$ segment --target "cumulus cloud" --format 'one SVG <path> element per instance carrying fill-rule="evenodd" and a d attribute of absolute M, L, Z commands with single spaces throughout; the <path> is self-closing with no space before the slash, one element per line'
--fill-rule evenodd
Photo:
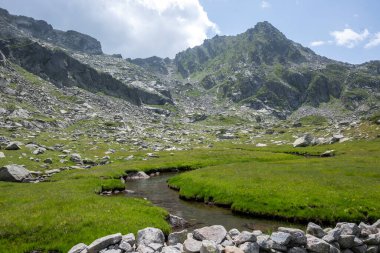
<path fill-rule="evenodd" d="M 380 45 L 380 32 L 379 32 L 375 34 L 373 38 L 371 38 L 371 40 L 363 47 L 368 48 L 372 48 Z"/>
<path fill-rule="evenodd" d="M 14 0 L 10 1 L 0 0 L 0 3 L 4 3 L 3 7 L 12 9 L 24 14 L 43 19 L 52 24 L 57 28 L 65 30 L 70 29 L 89 34 L 101 41 L 104 53 L 121 53 L 127 57 L 147 57 L 155 55 L 163 57 L 174 57 L 175 53 L 202 43 L 204 39 L 219 32 L 216 25 L 212 22 L 198 0 L 57 0 L 53 1 L 47 0 Z"/>
<path fill-rule="evenodd" d="M 349 28 L 345 28 L 344 30 L 340 31 L 334 31 L 329 34 L 333 36 L 335 41 L 336 45 L 343 46 L 348 47 L 346 48 L 351 48 L 355 47 L 358 43 L 366 39 L 369 35 L 369 32 L 366 28 L 362 33 L 358 33 L 353 30 Z"/>
<path fill-rule="evenodd" d="M 316 47 L 321 46 L 326 44 L 326 42 L 325 41 L 317 40 L 319 41 L 314 41 L 310 43 L 311 48 L 312 47 Z"/>
<path fill-rule="evenodd" d="M 266 8 L 270 8 L 271 6 L 271 5 L 267 0 L 266 2 L 265 0 L 261 2 L 261 8 L 265 9 Z"/>

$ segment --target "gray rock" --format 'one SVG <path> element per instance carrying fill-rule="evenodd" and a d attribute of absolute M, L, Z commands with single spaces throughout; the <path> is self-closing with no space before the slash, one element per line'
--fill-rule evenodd
<path fill-rule="evenodd" d="M 377 228 L 371 225 L 368 225 L 362 222 L 359 225 L 359 227 L 361 231 L 361 232 L 360 236 L 362 237 L 366 237 L 372 234 L 374 234 L 378 233 L 378 232 Z"/>
<path fill-rule="evenodd" d="M 348 249 L 353 247 L 354 246 L 354 242 L 355 236 L 353 235 L 341 235 L 339 239 L 338 238 L 338 242 L 341 248 L 344 249 Z"/>
<path fill-rule="evenodd" d="M 364 239 L 363 242 L 368 245 L 379 245 L 380 243 L 380 233 L 376 233 L 378 234 L 372 234 L 367 237 L 369 238 Z"/>
<path fill-rule="evenodd" d="M 118 234 L 109 235 L 98 239 L 92 242 L 88 247 L 88 253 L 96 253 L 101 250 L 106 248 L 111 245 L 119 243 L 121 241 L 122 237 L 121 233 L 116 233 Z"/>
<path fill-rule="evenodd" d="M 366 251 L 366 253 L 378 253 L 379 249 L 379 246 L 369 246 Z"/>
<path fill-rule="evenodd" d="M 107 249 L 109 250 L 101 251 L 101 253 L 122 253 L 122 250 L 120 249 Z"/>
<path fill-rule="evenodd" d="M 245 252 L 241 249 L 235 246 L 226 246 L 224 250 L 225 253 L 243 253 Z"/>
<path fill-rule="evenodd" d="M 225 228 L 223 226 L 219 225 L 212 225 L 214 226 L 205 227 L 198 229 L 194 230 L 193 235 L 195 239 L 203 241 L 204 240 L 210 240 L 215 242 L 218 244 L 220 244 L 225 238 L 227 234 L 227 232 Z"/>
<path fill-rule="evenodd" d="M 273 242 L 268 235 L 259 235 L 261 236 L 257 236 L 257 243 L 259 244 L 260 248 L 261 248 L 268 251 L 268 250 L 272 249 L 273 243 Z"/>
<path fill-rule="evenodd" d="M 320 226 L 314 223 L 310 222 L 309 222 L 307 226 L 306 233 L 314 236 L 319 238 L 323 238 L 326 234 Z"/>
<path fill-rule="evenodd" d="M 53 162 L 52 158 L 46 158 L 44 161 L 44 163 L 48 164 L 52 164 Z"/>
<path fill-rule="evenodd" d="M 75 153 L 73 153 L 72 155 L 71 153 L 70 160 L 71 161 L 77 163 L 81 163 L 81 156 L 79 154 Z"/>
<path fill-rule="evenodd" d="M 128 233 L 130 234 L 124 235 L 122 237 L 122 242 L 126 242 L 132 246 L 134 245 L 136 241 L 135 239 L 135 235 L 132 233 Z"/>
<path fill-rule="evenodd" d="M 160 250 L 162 249 L 164 245 L 160 243 L 152 243 L 148 245 L 148 246 L 154 250 L 156 252 L 162 251 Z"/>
<path fill-rule="evenodd" d="M 202 242 L 194 239 L 192 238 L 187 238 L 184 243 L 183 245 L 184 247 L 184 251 L 186 252 L 193 253 L 200 252 L 202 246 Z"/>
<path fill-rule="evenodd" d="M 36 155 L 42 154 L 46 152 L 46 149 L 42 147 L 39 147 L 32 152 L 35 156 Z"/>
<path fill-rule="evenodd" d="M 133 252 L 133 248 L 131 244 L 130 245 L 127 241 L 123 241 L 123 239 L 119 245 L 119 248 L 126 252 Z"/>
<path fill-rule="evenodd" d="M 334 246 L 336 245 L 330 245 L 330 252 L 328 253 L 341 253 L 341 250 L 337 247 L 339 247 L 339 244 L 335 243 L 338 245 Z"/>
<path fill-rule="evenodd" d="M 142 230 L 139 230 L 137 236 L 137 244 L 138 246 L 143 245 L 148 245 L 152 243 L 157 243 L 163 245 L 164 245 L 165 241 L 165 237 L 163 233 L 160 229 L 149 227 Z"/>
<path fill-rule="evenodd" d="M 184 228 L 188 223 L 185 219 L 181 218 L 181 217 L 170 214 L 169 215 L 168 220 L 169 218 L 169 223 L 170 223 L 172 227 L 177 228 Z"/>
<path fill-rule="evenodd" d="M 128 177 L 126 178 L 133 180 L 146 179 L 150 178 L 149 175 L 148 175 L 144 172 L 142 171 L 138 171 L 140 172 L 134 172 L 128 173 Z"/>
<path fill-rule="evenodd" d="M 5 150 L 20 150 L 21 148 L 17 142 L 10 142 L 5 148 Z"/>
<path fill-rule="evenodd" d="M 246 242 L 256 242 L 256 236 L 252 233 L 245 231 L 243 231 L 234 238 L 233 241 L 237 246 Z"/>
<path fill-rule="evenodd" d="M 186 240 L 188 231 L 186 230 L 182 230 L 182 231 L 170 233 L 168 236 L 168 245 L 175 245 L 179 243 L 183 243 Z"/>
<path fill-rule="evenodd" d="M 155 251 L 151 248 L 148 246 L 142 244 L 137 247 L 137 252 L 142 253 L 154 253 Z"/>
<path fill-rule="evenodd" d="M 228 231 L 228 235 L 233 239 L 235 239 L 240 233 L 240 231 L 238 229 L 234 228 Z"/>
<path fill-rule="evenodd" d="M 299 247 L 293 247 L 291 248 L 286 252 L 291 253 L 307 253 L 307 250 L 305 248 Z"/>
<path fill-rule="evenodd" d="M 175 246 L 166 246 L 162 248 L 161 253 L 180 253 L 182 252 L 180 248 Z"/>
<path fill-rule="evenodd" d="M 371 225 L 376 228 L 380 228 L 380 219 L 379 219 L 373 224 Z"/>
<path fill-rule="evenodd" d="M 273 232 L 270 238 L 273 242 L 273 244 L 272 248 L 278 250 L 282 251 L 286 251 L 286 249 L 291 239 L 291 234 L 283 232 Z"/>
<path fill-rule="evenodd" d="M 0 152 L 0 159 L 3 158 L 5 158 L 5 154 L 2 152 Z"/>
<path fill-rule="evenodd" d="M 58 169 L 53 169 L 51 170 L 47 170 L 46 169 L 45 174 L 50 175 L 55 174 L 60 172 L 60 170 Z"/>
<path fill-rule="evenodd" d="M 341 222 L 343 223 L 338 223 L 336 226 L 336 228 L 339 228 L 341 232 L 339 233 L 342 235 L 352 235 L 359 236 L 360 234 L 360 229 L 355 223 L 351 223 Z"/>
<path fill-rule="evenodd" d="M 295 140 L 293 144 L 293 147 L 306 147 L 311 145 L 313 140 L 313 137 L 309 134 L 305 134 L 305 135 Z"/>
<path fill-rule="evenodd" d="M 307 240 L 307 244 L 306 249 L 313 252 L 320 253 L 329 253 L 330 249 L 330 245 L 326 242 L 323 240 L 316 237 L 312 235 L 308 234 L 307 236 L 306 234 Z"/>
<path fill-rule="evenodd" d="M 259 253 L 259 249 L 260 249 L 259 245 L 255 242 L 247 242 L 245 243 L 240 245 L 239 248 L 245 253 Z"/>
<path fill-rule="evenodd" d="M 353 247 L 352 250 L 354 253 L 366 253 L 368 246 L 364 244 L 362 245 Z"/>
<path fill-rule="evenodd" d="M 229 246 L 234 246 L 234 244 L 232 240 L 229 240 L 227 239 L 225 240 L 220 244 L 224 247 Z"/>
<path fill-rule="evenodd" d="M 80 253 L 87 248 L 87 244 L 86 246 L 84 243 L 80 243 L 76 245 L 71 248 L 68 252 L 69 253 Z"/>
<path fill-rule="evenodd" d="M 200 253 L 220 253 L 219 249 L 218 249 L 217 245 L 214 241 L 204 240 L 202 242 L 201 250 L 200 248 Z"/>
<path fill-rule="evenodd" d="M 17 182 L 22 182 L 26 180 L 31 178 L 31 175 L 29 171 L 23 167 L 18 165 L 7 165 L 0 168 L 0 181 Z"/>
<path fill-rule="evenodd" d="M 278 231 L 281 232 L 289 233 L 291 236 L 290 244 L 299 246 L 302 245 L 306 245 L 307 240 L 306 237 L 305 232 L 299 229 L 291 228 L 280 227 L 279 226 Z"/>

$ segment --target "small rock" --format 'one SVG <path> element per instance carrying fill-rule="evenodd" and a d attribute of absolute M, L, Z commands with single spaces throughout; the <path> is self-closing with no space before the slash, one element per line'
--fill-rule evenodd
<path fill-rule="evenodd" d="M 169 215 L 168 220 L 169 218 L 169 223 L 170 223 L 172 227 L 177 228 L 184 228 L 188 223 L 185 219 L 181 218 L 181 217 L 170 214 Z"/>
<path fill-rule="evenodd" d="M 183 230 L 179 232 L 174 232 L 169 234 L 168 237 L 168 245 L 175 245 L 179 243 L 183 243 L 186 240 L 188 231 L 187 230 Z"/>
<path fill-rule="evenodd" d="M 44 161 L 44 163 L 48 164 L 52 164 L 53 163 L 52 158 L 46 158 Z"/>
<path fill-rule="evenodd" d="M 279 227 L 278 230 L 280 232 L 290 233 L 291 237 L 290 243 L 293 245 L 301 246 L 302 245 L 306 245 L 307 241 L 305 233 L 302 230 L 298 229 L 291 228 Z"/>
<path fill-rule="evenodd" d="M 272 248 L 278 250 L 282 251 L 286 251 L 288 245 L 291 239 L 291 235 L 289 233 L 281 232 L 273 232 L 270 238 L 273 242 L 273 244 Z"/>
<path fill-rule="evenodd" d="M 341 235 L 339 239 L 338 238 L 338 242 L 341 248 L 346 249 L 352 248 L 354 246 L 354 242 L 355 236 L 353 235 Z"/>
<path fill-rule="evenodd" d="M 187 238 L 184 242 L 183 247 L 184 245 L 184 251 L 189 253 L 193 253 L 200 252 L 202 246 L 202 242 L 194 239 L 192 238 Z"/>
<path fill-rule="evenodd" d="M 137 236 L 137 245 L 148 245 L 152 243 L 158 243 L 162 245 L 164 245 L 165 241 L 165 237 L 163 233 L 160 229 L 149 227 L 142 230 L 139 230 Z"/>
<path fill-rule="evenodd" d="M 181 248 L 174 246 L 166 246 L 162 248 L 161 253 L 180 253 L 182 252 Z"/>
<path fill-rule="evenodd" d="M 5 154 L 2 152 L 0 152 L 0 159 L 3 158 L 5 158 Z"/>
<path fill-rule="evenodd" d="M 314 223 L 310 222 L 309 222 L 307 226 L 306 233 L 314 236 L 320 238 L 324 237 L 326 234 L 320 226 Z"/>
<path fill-rule="evenodd" d="M 36 155 L 42 154 L 46 152 L 46 149 L 42 147 L 39 147 L 32 152 L 35 156 Z"/>
<path fill-rule="evenodd" d="M 306 248 L 311 251 L 313 252 L 320 253 L 329 253 L 330 249 L 330 245 L 326 242 L 312 235 L 308 235 L 310 234 L 306 235 L 307 239 L 307 244 Z"/>
<path fill-rule="evenodd" d="M 331 157 L 335 155 L 335 150 L 328 150 L 326 151 L 319 156 L 323 157 Z"/>
<path fill-rule="evenodd" d="M 81 156 L 79 154 L 75 153 L 73 153 L 72 155 L 71 153 L 70 160 L 71 161 L 75 163 L 81 163 Z"/>
<path fill-rule="evenodd" d="M 243 253 L 245 252 L 241 249 L 235 246 L 226 246 L 224 250 L 225 253 Z"/>
<path fill-rule="evenodd" d="M 238 246 L 246 242 L 256 242 L 257 239 L 255 235 L 252 233 L 245 231 L 244 231 L 238 235 L 233 239 L 234 243 Z"/>

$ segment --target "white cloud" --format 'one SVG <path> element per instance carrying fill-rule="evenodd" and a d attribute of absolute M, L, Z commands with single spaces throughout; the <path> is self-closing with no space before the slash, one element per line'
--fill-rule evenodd
<path fill-rule="evenodd" d="M 371 40 L 363 47 L 368 48 L 372 48 L 380 45 L 380 32 L 379 32 L 375 34 L 373 38 L 371 38 Z"/>
<path fill-rule="evenodd" d="M 336 45 L 343 46 L 348 47 L 346 48 L 351 48 L 355 47 L 358 43 L 366 39 L 369 36 L 369 32 L 366 28 L 362 33 L 358 33 L 353 30 L 349 28 L 345 28 L 344 30 L 340 31 L 334 31 L 329 34 L 334 37 Z"/>
<path fill-rule="evenodd" d="M 261 8 L 265 9 L 266 8 L 270 8 L 271 6 L 271 5 L 267 0 L 266 2 L 265 0 L 261 2 Z"/>
<path fill-rule="evenodd" d="M 321 46 L 326 44 L 326 42 L 324 41 L 318 40 L 320 41 L 314 41 L 310 43 L 311 48 L 312 47 L 316 47 Z"/>
<path fill-rule="evenodd" d="M 14 0 L 5 2 L 5 8 L 17 13 L 45 20 L 56 28 L 64 30 L 74 30 L 91 35 L 102 43 L 103 51 L 107 53 L 122 53 L 126 58 L 147 57 L 155 55 L 163 57 L 174 57 L 175 53 L 202 43 L 204 39 L 218 32 L 216 24 L 212 22 L 198 0 L 80 0 L 56 0 L 52 1 L 42 0 Z"/>

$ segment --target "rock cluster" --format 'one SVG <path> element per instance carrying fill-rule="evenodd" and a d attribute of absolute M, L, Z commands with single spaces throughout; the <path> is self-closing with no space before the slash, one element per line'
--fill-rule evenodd
<path fill-rule="evenodd" d="M 277 252 L 302 253 L 310 252 L 319 253 L 378 253 L 380 248 L 380 220 L 379 220 L 370 226 L 364 223 L 359 224 L 342 222 L 343 223 L 337 223 L 335 228 L 329 228 L 323 229 L 318 225 L 310 222 L 307 227 L 306 233 L 300 229 L 280 227 L 270 235 L 265 234 L 258 230 L 250 232 L 233 229 L 227 231 L 222 225 L 215 225 L 196 229 L 190 233 L 186 230 L 169 234 L 166 241 L 162 230 L 148 227 L 137 232 L 137 241 L 132 233 L 122 236 L 120 233 L 103 237 L 96 240 L 88 246 L 82 243 L 75 245 L 68 253 L 93 253 L 97 252 L 106 253 L 123 253 L 128 252 L 151 253 L 161 252 L 166 253 L 179 253 L 183 252 L 190 253 L 244 253 Z"/>

